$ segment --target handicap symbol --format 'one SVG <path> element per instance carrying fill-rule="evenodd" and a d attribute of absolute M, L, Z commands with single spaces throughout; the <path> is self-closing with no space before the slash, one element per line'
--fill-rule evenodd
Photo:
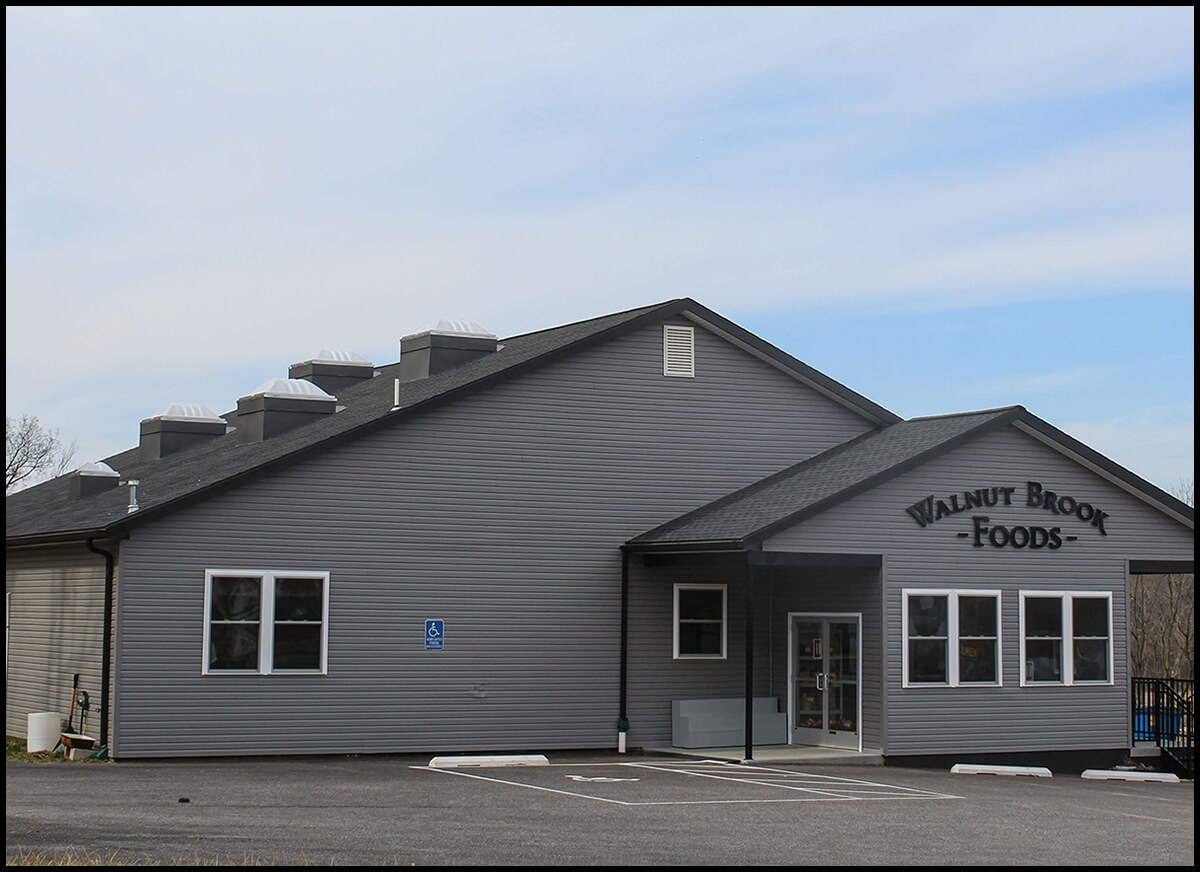
<path fill-rule="evenodd" d="M 444 623 L 441 619 L 426 620 L 426 628 L 425 649 L 429 651 L 438 651 L 443 649 L 444 645 Z"/>

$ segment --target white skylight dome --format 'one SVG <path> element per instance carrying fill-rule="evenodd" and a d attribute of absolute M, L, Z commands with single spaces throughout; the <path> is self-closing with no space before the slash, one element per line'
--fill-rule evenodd
<path fill-rule="evenodd" d="M 321 349 L 316 355 L 300 363 L 317 363 L 336 364 L 344 366 L 374 367 L 374 364 L 355 352 L 340 350 Z"/>
<path fill-rule="evenodd" d="M 295 399 L 330 400 L 337 399 L 313 383 L 303 379 L 292 379 L 274 378 L 264 382 L 246 397 L 262 396 Z"/>
<path fill-rule="evenodd" d="M 212 423 L 225 423 L 224 419 L 207 407 L 197 404 L 171 403 L 165 407 L 149 420 L 159 419 L 170 421 L 178 421 Z"/>
<path fill-rule="evenodd" d="M 119 477 L 119 473 L 103 462 L 98 461 L 85 464 L 77 470 L 78 474 L 82 476 L 105 477 Z"/>
<path fill-rule="evenodd" d="M 415 336 L 430 333 L 439 335 L 468 337 L 494 340 L 499 338 L 480 325 L 469 320 L 440 318 L 427 324 L 408 336 Z"/>

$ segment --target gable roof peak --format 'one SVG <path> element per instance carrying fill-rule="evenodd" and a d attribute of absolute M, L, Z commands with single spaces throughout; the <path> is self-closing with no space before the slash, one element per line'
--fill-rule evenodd
<path fill-rule="evenodd" d="M 315 408 L 327 404 L 329 413 L 262 440 L 246 436 L 252 432 L 239 401 L 238 429 L 187 450 L 155 459 L 151 468 L 135 448 L 113 458 L 124 474 L 142 478 L 141 511 L 127 518 L 123 504 L 106 513 L 100 503 L 69 505 L 62 497 L 60 484 L 52 482 L 6 500 L 7 537 L 9 545 L 30 545 L 71 536 L 123 534 L 130 524 L 142 524 L 182 506 L 277 469 L 422 412 L 491 389 L 504 382 L 681 314 L 792 378 L 826 395 L 873 425 L 894 423 L 898 417 L 690 298 L 683 297 L 512 337 L 490 353 L 419 379 L 395 384 L 403 363 L 379 366 L 379 377 L 335 389 L 336 398 L 305 379 L 270 379 L 255 391 L 281 395 L 274 402 L 308 399 Z"/>
<path fill-rule="evenodd" d="M 933 421 L 943 419 L 985 415 L 994 415 L 1002 413 L 1027 413 L 1027 409 L 1021 405 L 1014 404 L 1006 406 L 963 412 L 914 417 L 906 420 L 912 422 Z"/>

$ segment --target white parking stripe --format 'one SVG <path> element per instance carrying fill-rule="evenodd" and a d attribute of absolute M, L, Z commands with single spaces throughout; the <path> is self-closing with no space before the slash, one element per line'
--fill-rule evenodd
<path fill-rule="evenodd" d="M 414 767 L 416 769 L 424 769 L 431 772 L 437 772 L 517 787 L 521 787 L 553 793 L 621 805 L 627 805 L 631 804 L 622 801 L 584 794 L 501 779 L 466 772 L 455 769 L 437 769 L 430 767 Z"/>
<path fill-rule="evenodd" d="M 624 806 L 652 806 L 797 802 L 884 801 L 919 799 L 960 799 L 964 797 L 896 785 L 755 766 L 748 766 L 721 761 L 701 761 L 697 763 L 671 763 L 653 764 L 642 762 L 607 764 L 551 764 L 575 769 L 602 767 L 659 771 L 722 782 L 789 791 L 792 795 L 763 798 L 629 801 L 543 786 L 453 769 L 436 769 L 418 766 L 412 768 L 442 773 Z"/>
<path fill-rule="evenodd" d="M 880 789 L 883 793 L 904 792 L 927 798 L 963 798 L 957 796 L 901 786 L 841 777 L 800 773 L 766 767 L 744 765 L 728 763 L 707 766 L 665 765 L 638 763 L 619 764 L 679 772 L 700 777 L 705 777 L 737 782 L 779 787 L 785 789 L 832 793 L 839 796 L 856 791 L 854 786 Z M 803 787 L 795 783 L 793 779 L 803 779 L 820 785 L 824 790 L 814 787 Z"/>
<path fill-rule="evenodd" d="M 647 764 L 630 764 L 641 768 L 679 773 L 694 777 L 698 777 L 730 782 L 750 783 L 762 786 L 773 786 L 763 784 L 739 773 L 739 777 L 730 777 L 714 772 L 695 769 L 673 768 L 662 768 Z M 830 797 L 839 797 L 836 792 L 821 791 L 816 789 L 797 786 L 789 786 L 783 789 L 789 789 L 814 793 L 822 793 Z"/>

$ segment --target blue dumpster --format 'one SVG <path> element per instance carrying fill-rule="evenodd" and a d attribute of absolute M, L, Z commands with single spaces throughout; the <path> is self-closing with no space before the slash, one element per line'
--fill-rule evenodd
<path fill-rule="evenodd" d="M 1148 708 L 1140 708 L 1135 711 L 1134 722 L 1134 730 L 1135 738 L 1142 739 L 1156 739 L 1156 714 L 1154 709 Z M 1182 724 L 1182 712 L 1178 710 L 1167 710 L 1162 712 L 1161 735 L 1172 738 L 1180 732 Z"/>

